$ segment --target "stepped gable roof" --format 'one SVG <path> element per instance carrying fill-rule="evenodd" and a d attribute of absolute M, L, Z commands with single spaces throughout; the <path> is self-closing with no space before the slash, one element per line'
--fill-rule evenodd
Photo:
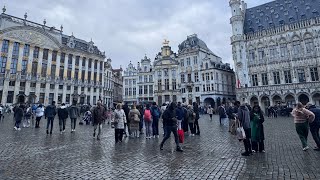
<path fill-rule="evenodd" d="M 317 17 L 319 17 L 320 11 L 320 0 L 276 0 L 271 2 L 267 3 L 254 7 L 246 9 L 245 15 L 244 26 L 244 32 L 245 34 L 258 32 L 264 30 L 272 28 L 276 28 L 281 26 L 299 22 Z"/>

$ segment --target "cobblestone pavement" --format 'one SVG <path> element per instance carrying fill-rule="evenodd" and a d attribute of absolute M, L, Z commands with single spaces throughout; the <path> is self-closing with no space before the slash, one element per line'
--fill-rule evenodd
<path fill-rule="evenodd" d="M 200 120 L 201 136 L 186 137 L 183 153 L 175 152 L 173 137 L 170 142 L 166 142 L 163 152 L 159 150 L 159 141 L 163 138 L 147 140 L 143 138 L 137 139 L 127 139 L 119 144 L 115 144 L 113 136 L 114 130 L 107 125 L 104 126 L 102 140 L 98 141 L 92 138 L 93 126 L 77 126 L 75 133 L 70 134 L 70 120 L 68 120 L 67 132 L 61 136 L 58 131 L 58 123 L 56 119 L 53 135 L 46 135 L 44 126 L 47 120 L 42 119 L 41 129 L 24 128 L 20 131 L 14 131 L 12 117 L 8 117 L 0 123 L 0 179 L 119 179 L 320 179 L 320 152 L 309 151 L 303 152 L 298 137 L 295 132 L 293 121 L 289 118 L 267 119 L 265 123 L 266 145 L 266 154 L 259 153 L 249 157 L 241 157 L 240 153 L 243 149 L 243 145 L 233 136 L 229 135 L 227 128 L 219 126 L 217 116 L 211 123 L 208 116 L 203 116 Z M 309 143 L 312 147 L 314 143 L 310 136 Z"/>

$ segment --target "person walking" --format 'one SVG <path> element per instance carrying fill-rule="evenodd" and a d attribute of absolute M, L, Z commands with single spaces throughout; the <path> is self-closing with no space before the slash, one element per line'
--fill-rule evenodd
<path fill-rule="evenodd" d="M 139 131 L 140 117 L 141 115 L 138 109 L 137 110 L 135 103 L 132 107 L 132 108 L 129 113 L 129 120 L 127 121 L 130 121 L 130 128 L 132 135 L 132 137 L 136 137 L 139 138 Z"/>
<path fill-rule="evenodd" d="M 264 143 L 264 129 L 263 125 L 264 121 L 264 116 L 260 106 L 256 105 L 255 105 L 250 113 L 251 127 L 251 134 L 252 148 L 252 152 L 265 152 Z"/>
<path fill-rule="evenodd" d="M 44 115 L 44 111 L 45 111 L 43 106 L 41 105 L 43 104 L 39 104 L 35 111 L 36 115 L 36 123 L 35 128 L 40 128 L 40 122 L 43 115 Z"/>
<path fill-rule="evenodd" d="M 166 103 L 163 103 L 160 109 L 161 110 L 161 114 L 160 119 L 162 121 L 163 135 L 165 135 L 165 128 L 162 116 L 164 112 L 167 108 L 168 107 Z"/>
<path fill-rule="evenodd" d="M 200 131 L 199 122 L 198 122 L 200 118 L 199 114 L 199 110 L 198 105 L 196 102 L 193 102 L 193 110 L 195 114 L 195 118 L 194 127 L 195 129 L 194 130 L 196 135 L 200 135 Z"/>
<path fill-rule="evenodd" d="M 125 124 L 127 120 L 126 119 L 125 113 L 121 106 L 123 105 L 119 104 L 121 103 L 117 104 L 116 108 L 114 112 L 114 119 L 112 123 L 113 123 L 115 130 L 115 143 L 122 142 L 123 135 L 124 129 L 124 124 Z"/>
<path fill-rule="evenodd" d="M 76 101 L 73 101 L 72 105 L 69 108 L 69 116 L 71 120 L 71 133 L 75 132 L 76 123 L 77 119 L 80 115 L 80 113 L 78 107 L 76 105 Z"/>
<path fill-rule="evenodd" d="M 184 111 L 182 107 L 181 102 L 178 102 L 177 108 L 176 109 L 176 113 L 178 125 L 178 129 L 183 129 L 182 123 L 184 120 Z"/>
<path fill-rule="evenodd" d="M 14 114 L 15 124 L 14 129 L 19 131 L 21 130 L 20 125 L 21 122 L 24 116 L 24 106 L 21 104 L 20 106 L 16 106 L 15 111 L 14 109 Z"/>
<path fill-rule="evenodd" d="M 315 117 L 315 120 L 311 123 L 310 124 L 310 130 L 313 138 L 316 144 L 316 147 L 313 149 L 316 151 L 320 151 L 320 138 L 319 134 L 320 124 L 320 109 L 318 108 L 314 105 L 310 103 L 309 102 L 306 106 L 307 109 L 314 113 Z"/>
<path fill-rule="evenodd" d="M 93 137 L 97 136 L 96 135 L 96 129 L 98 128 L 97 140 L 100 140 L 102 125 L 102 124 L 104 121 L 106 117 L 105 118 L 106 112 L 106 111 L 104 107 L 101 102 L 102 101 L 98 101 L 97 104 L 97 105 L 93 110 L 92 116 L 94 125 L 94 130 Z"/>
<path fill-rule="evenodd" d="M 222 104 L 219 109 L 219 117 L 220 125 L 225 125 L 225 124 L 227 117 L 227 113 L 225 107 L 225 106 L 226 105 Z"/>
<path fill-rule="evenodd" d="M 4 120 L 4 108 L 2 104 L 0 104 L 0 121 L 3 120 Z"/>
<path fill-rule="evenodd" d="M 24 117 L 24 121 L 25 121 L 23 125 L 23 127 L 30 127 L 30 121 L 32 117 L 32 110 L 30 106 L 28 104 L 26 110 Z"/>
<path fill-rule="evenodd" d="M 66 119 L 68 118 L 68 111 L 65 105 L 65 103 L 62 103 L 61 107 L 58 110 L 59 126 L 60 130 L 60 134 L 63 134 L 61 133 L 65 132 Z"/>
<path fill-rule="evenodd" d="M 157 105 L 156 102 L 153 102 L 153 104 L 151 108 L 152 118 L 153 122 L 152 120 L 152 125 L 153 137 L 156 138 L 156 137 L 159 138 L 159 119 L 161 115 L 160 109 Z"/>
<path fill-rule="evenodd" d="M 293 116 L 297 134 L 298 134 L 301 142 L 302 143 L 303 151 L 305 151 L 309 149 L 307 142 L 309 127 L 309 123 L 313 123 L 315 116 L 312 112 L 304 108 L 303 104 L 300 102 L 298 102 L 295 108 L 292 112 L 292 116 Z"/>
<path fill-rule="evenodd" d="M 187 120 L 189 125 L 190 133 L 189 131 L 189 136 L 195 136 L 194 124 L 195 120 L 195 114 L 193 110 L 191 105 L 188 105 L 188 111 L 187 109 L 188 117 L 187 115 L 188 119 Z"/>
<path fill-rule="evenodd" d="M 179 144 L 179 142 L 177 130 L 177 125 L 176 108 L 176 103 L 172 102 L 169 106 L 169 108 L 165 110 L 162 116 L 165 129 L 165 135 L 160 145 L 160 150 L 163 150 L 164 142 L 165 144 L 166 140 L 170 138 L 171 131 L 174 135 L 176 146 L 176 151 L 181 152 L 183 151 Z"/>
<path fill-rule="evenodd" d="M 150 106 L 150 104 L 147 104 L 143 114 L 144 124 L 145 122 L 146 139 L 151 139 L 152 131 L 152 116 Z"/>
<path fill-rule="evenodd" d="M 46 133 L 49 134 L 49 126 L 51 125 L 50 131 L 50 135 L 52 134 L 53 126 L 54 119 L 57 111 L 56 110 L 55 101 L 52 101 L 52 104 L 46 107 L 45 112 L 45 118 L 48 118 L 47 121 Z"/>
<path fill-rule="evenodd" d="M 125 136 L 126 137 L 131 135 L 130 126 L 130 121 L 127 121 L 125 124 L 124 132 Z M 129 115 L 130 109 L 127 103 L 125 103 L 122 108 L 124 110 L 126 117 L 126 119 L 129 119 Z M 128 134 L 127 134 L 126 130 L 127 131 L 128 128 Z"/>
<path fill-rule="evenodd" d="M 208 115 L 209 113 L 210 119 L 212 122 L 213 113 L 213 109 L 210 104 L 207 110 Z"/>
<path fill-rule="evenodd" d="M 252 154 L 251 139 L 251 135 L 250 118 L 250 114 L 249 110 L 245 104 L 244 104 L 240 106 L 238 110 L 237 116 L 241 125 L 243 128 L 245 132 L 246 138 L 242 141 L 244 142 L 245 152 L 244 152 L 240 155 L 245 156 L 250 156 Z"/>

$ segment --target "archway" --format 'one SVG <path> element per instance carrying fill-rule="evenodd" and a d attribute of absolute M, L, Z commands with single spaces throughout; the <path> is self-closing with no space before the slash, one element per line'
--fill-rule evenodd
<path fill-rule="evenodd" d="M 275 95 L 272 99 L 274 105 L 277 105 L 282 103 L 282 99 L 279 95 Z"/>
<path fill-rule="evenodd" d="M 300 94 L 298 98 L 299 102 L 300 102 L 305 105 L 309 102 L 309 97 L 305 94 Z"/>
<path fill-rule="evenodd" d="M 257 97 L 256 96 L 252 96 L 254 97 L 251 97 L 250 102 L 251 107 L 253 107 L 255 105 L 259 105 L 259 101 Z"/>
<path fill-rule="evenodd" d="M 320 106 L 320 93 L 315 93 L 312 97 L 313 102 L 316 106 Z"/>
<path fill-rule="evenodd" d="M 217 99 L 217 107 L 221 106 L 221 98 L 219 96 Z"/>
<path fill-rule="evenodd" d="M 288 94 L 285 98 L 285 102 L 288 107 L 293 107 L 296 102 L 295 103 L 295 99 L 293 95 L 292 94 Z"/>
<path fill-rule="evenodd" d="M 204 101 L 204 103 L 205 107 L 209 106 L 209 105 L 214 108 L 215 108 L 215 103 L 214 99 L 209 97 L 210 98 L 206 98 Z"/>
<path fill-rule="evenodd" d="M 270 105 L 270 100 L 268 96 L 263 96 L 261 99 L 261 109 L 266 113 L 268 108 Z"/>

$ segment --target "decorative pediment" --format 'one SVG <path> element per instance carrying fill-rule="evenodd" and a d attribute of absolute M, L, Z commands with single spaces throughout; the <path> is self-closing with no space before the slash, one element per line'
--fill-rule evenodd
<path fill-rule="evenodd" d="M 2 38 L 7 39 L 14 41 L 18 41 L 23 42 L 27 44 L 33 44 L 37 46 L 43 47 L 51 49 L 58 49 L 60 45 L 59 44 L 57 40 L 56 39 L 56 43 L 53 39 L 53 37 L 49 37 L 45 34 L 29 29 L 12 29 L 14 30 L 5 31 L 4 29 L 3 35 L 0 34 L 0 36 L 2 36 Z"/>

